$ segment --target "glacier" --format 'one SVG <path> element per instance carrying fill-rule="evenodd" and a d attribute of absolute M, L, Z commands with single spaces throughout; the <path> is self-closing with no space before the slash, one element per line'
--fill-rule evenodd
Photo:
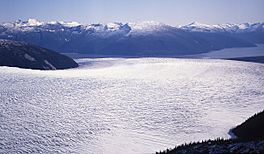
<path fill-rule="evenodd" d="M 162 149 L 170 148 L 186 142 L 212 139 L 218 137 L 229 138 L 228 133 L 229 129 L 244 121 L 248 117 L 262 110 L 264 103 L 264 64 L 250 63 L 226 60 L 206 59 L 147 58 L 85 58 L 75 60 L 80 64 L 79 68 L 64 70 L 49 71 L 31 70 L 7 67 L 0 67 L 0 153 L 153 153 Z"/>

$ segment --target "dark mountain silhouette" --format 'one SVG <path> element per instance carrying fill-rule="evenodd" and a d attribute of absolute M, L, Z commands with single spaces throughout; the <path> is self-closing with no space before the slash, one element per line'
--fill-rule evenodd
<path fill-rule="evenodd" d="M 7 66 L 14 67 L 27 68 L 34 69 L 47 70 L 64 69 L 77 67 L 78 65 L 75 61 L 68 57 L 47 49 L 42 48 L 25 43 L 7 40 L 0 39 L 0 66 Z"/>
<path fill-rule="evenodd" d="M 240 125 L 233 129 L 232 131 L 234 134 L 238 139 L 250 141 L 251 140 L 264 140 L 264 111 L 260 112 L 261 113 L 256 114 L 248 119 Z"/>

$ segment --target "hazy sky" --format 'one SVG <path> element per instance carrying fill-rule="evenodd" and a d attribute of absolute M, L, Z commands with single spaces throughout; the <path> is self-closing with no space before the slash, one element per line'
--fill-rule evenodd
<path fill-rule="evenodd" d="M 105 23 L 114 21 L 121 22 L 150 21 L 157 21 L 173 25 L 186 24 L 195 21 L 211 24 L 226 23 L 260 22 L 264 22 L 264 0 L 0 0 L 0 22 L 13 21 L 19 19 L 26 20 L 29 18 L 35 18 L 44 21 L 60 20 L 67 21 L 77 21 L 84 24 L 89 23 L 96 23 L 101 22 Z"/>

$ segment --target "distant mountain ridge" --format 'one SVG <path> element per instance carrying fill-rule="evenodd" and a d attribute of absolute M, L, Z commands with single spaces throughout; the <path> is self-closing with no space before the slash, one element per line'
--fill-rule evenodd
<path fill-rule="evenodd" d="M 233 24 L 225 24 L 209 25 L 196 22 L 193 22 L 193 23 L 183 26 L 179 26 L 180 29 L 183 29 L 188 31 L 199 32 L 224 32 L 237 33 L 254 32 L 264 32 L 264 23 L 251 23 Z"/>
<path fill-rule="evenodd" d="M 0 38 L 27 42 L 47 48 L 65 53 L 74 52 L 78 53 L 108 55 L 137 55 L 148 56 L 171 55 L 181 55 L 201 53 L 220 49 L 236 47 L 251 47 L 256 46 L 257 43 L 264 43 L 264 23 L 256 23 L 211 25 L 201 24 L 196 22 L 182 26 L 172 26 L 152 21 L 148 22 L 128 23 L 89 24 L 87 25 L 83 25 L 76 22 L 60 22 L 56 21 L 50 22 L 42 22 L 35 19 L 30 19 L 27 21 L 18 20 L 14 22 L 4 23 L 0 25 Z"/>
<path fill-rule="evenodd" d="M 109 31 L 111 32 L 121 30 L 125 27 L 129 28 L 129 30 L 134 31 L 149 31 L 160 30 L 166 28 L 174 28 L 182 30 L 200 32 L 228 32 L 241 33 L 245 32 L 264 31 L 264 23 L 253 23 L 231 24 L 220 24 L 210 25 L 197 22 L 193 22 L 186 25 L 172 26 L 157 22 L 151 21 L 147 21 L 131 23 L 122 23 L 116 22 L 105 24 L 91 24 L 83 25 L 77 22 L 52 21 L 50 22 L 43 22 L 36 19 L 29 19 L 26 21 L 18 20 L 14 22 L 8 22 L 1 24 L 1 28 L 2 27 L 10 28 L 10 30 L 25 31 L 43 30 L 54 29 L 54 27 L 66 27 L 70 28 L 77 27 L 81 27 L 82 30 L 94 30 L 97 32 L 105 32 Z"/>

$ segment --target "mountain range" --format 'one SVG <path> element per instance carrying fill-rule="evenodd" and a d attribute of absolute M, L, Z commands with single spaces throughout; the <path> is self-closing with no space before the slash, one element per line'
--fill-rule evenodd
<path fill-rule="evenodd" d="M 264 23 L 225 24 L 217 25 L 210 25 L 194 22 L 188 25 L 176 26 L 172 26 L 161 23 L 155 22 L 121 23 L 95 24 L 91 24 L 83 25 L 76 22 L 60 22 L 56 21 L 50 22 L 42 22 L 35 19 L 30 19 L 27 21 L 18 20 L 13 22 L 4 23 L 0 24 L 0 38 L 4 39 L 27 42 L 36 45 L 63 53 L 80 53 L 94 55 L 112 55 L 135 56 L 172 56 L 204 53 L 214 50 L 218 50 L 226 48 L 241 47 L 253 47 L 264 42 Z"/>

